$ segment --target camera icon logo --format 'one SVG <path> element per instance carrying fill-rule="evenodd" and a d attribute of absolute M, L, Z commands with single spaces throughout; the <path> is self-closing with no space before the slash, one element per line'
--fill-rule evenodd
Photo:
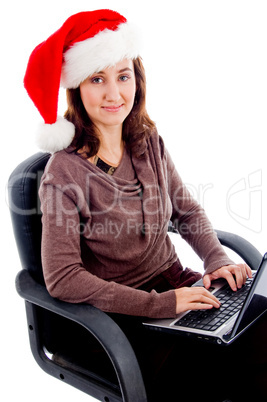
<path fill-rule="evenodd" d="M 256 233 L 260 233 L 262 230 L 262 170 L 258 170 L 249 174 L 247 178 L 243 178 L 234 183 L 227 192 L 226 203 L 227 210 L 230 216 L 237 222 L 244 227 Z"/>

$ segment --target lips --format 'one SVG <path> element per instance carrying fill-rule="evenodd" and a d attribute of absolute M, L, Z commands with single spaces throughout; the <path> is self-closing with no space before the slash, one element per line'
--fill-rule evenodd
<path fill-rule="evenodd" d="M 116 105 L 112 106 L 102 106 L 102 110 L 103 109 L 108 112 L 112 112 L 115 113 L 119 111 L 120 111 L 123 106 L 123 104 L 117 106 Z"/>

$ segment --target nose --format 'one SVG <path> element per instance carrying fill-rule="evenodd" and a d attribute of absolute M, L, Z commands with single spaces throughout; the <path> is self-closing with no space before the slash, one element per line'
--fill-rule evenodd
<path fill-rule="evenodd" d="M 110 102 L 115 102 L 119 100 L 120 98 L 120 92 L 118 82 L 113 80 L 108 83 L 107 82 L 106 88 L 105 99 Z"/>

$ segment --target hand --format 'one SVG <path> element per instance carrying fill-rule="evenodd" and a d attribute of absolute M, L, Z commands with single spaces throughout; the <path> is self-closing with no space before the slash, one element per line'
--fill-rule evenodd
<path fill-rule="evenodd" d="M 216 270 L 209 274 L 204 275 L 203 279 L 203 283 L 206 289 L 210 289 L 211 281 L 220 278 L 225 278 L 229 284 L 232 290 L 236 291 L 238 287 L 239 289 L 245 284 L 247 277 L 252 278 L 252 272 L 248 265 L 244 263 L 240 263 L 240 264 L 224 266 Z"/>
<path fill-rule="evenodd" d="M 204 287 L 195 287 L 183 287 L 175 290 L 176 298 L 176 314 L 178 314 L 190 310 L 210 309 L 214 307 L 219 309 L 220 305 L 220 301 L 207 290 Z"/>

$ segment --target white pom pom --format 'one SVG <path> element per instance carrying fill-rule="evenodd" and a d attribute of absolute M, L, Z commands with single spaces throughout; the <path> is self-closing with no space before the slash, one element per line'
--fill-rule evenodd
<path fill-rule="evenodd" d="M 36 142 L 39 148 L 43 151 L 53 153 L 59 151 L 68 147 L 71 143 L 74 137 L 75 133 L 75 126 L 71 122 L 59 116 L 55 124 L 46 124 L 42 123 L 39 127 L 36 134 Z"/>

